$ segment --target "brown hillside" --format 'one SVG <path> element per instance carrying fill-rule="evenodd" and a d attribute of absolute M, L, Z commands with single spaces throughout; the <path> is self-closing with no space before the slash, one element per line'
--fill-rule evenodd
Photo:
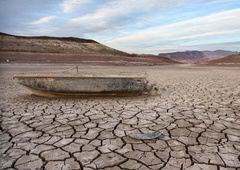
<path fill-rule="evenodd" d="M 174 64 L 179 63 L 170 59 L 151 55 L 135 55 L 126 53 L 109 47 L 101 44 L 93 40 L 84 39 L 71 37 L 49 37 L 43 36 L 39 37 L 35 37 L 17 36 L 0 33 L 0 63 L 65 63 L 88 64 L 96 64 L 129 65 L 149 65 L 170 64 Z"/>
<path fill-rule="evenodd" d="M 78 64 L 99 65 L 152 65 L 173 64 L 178 64 L 178 62 L 171 60 L 171 59 L 154 56 L 144 56 L 146 57 L 138 56 L 133 57 L 127 56 L 118 56 L 110 55 L 88 54 L 75 54 L 53 53 L 43 53 L 21 52 L 0 52 L 0 63 L 71 63 Z"/>
<path fill-rule="evenodd" d="M 159 56 L 161 56 L 169 58 L 173 60 L 179 61 L 185 63 L 200 63 L 208 61 L 225 57 L 230 55 L 237 54 L 240 52 L 232 51 L 221 50 L 217 50 L 215 51 L 185 51 L 181 52 L 165 53 L 160 53 Z"/>
<path fill-rule="evenodd" d="M 220 59 L 213 60 L 208 62 L 210 64 L 221 64 L 219 65 L 224 64 L 240 64 L 240 54 L 233 54 L 235 55 L 231 55 Z"/>
<path fill-rule="evenodd" d="M 123 52 L 106 46 L 99 43 L 93 40 L 85 39 L 70 37 L 52 37 L 42 36 L 36 37 L 17 36 L 0 33 L 0 51 L 21 52 L 29 52 L 50 53 L 66 53 L 77 54 L 75 53 L 88 54 L 99 53 L 103 54 L 120 55 L 128 55 L 128 53 Z"/>

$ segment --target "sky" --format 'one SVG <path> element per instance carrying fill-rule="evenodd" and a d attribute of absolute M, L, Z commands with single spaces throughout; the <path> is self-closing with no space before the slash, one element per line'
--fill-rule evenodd
<path fill-rule="evenodd" d="M 240 51 L 240 0 L 0 0 L 0 31 L 8 34 L 30 36 L 76 37 L 81 38 L 92 39 L 110 47 L 130 53 L 149 54 L 154 54 L 179 51 L 194 50 L 223 50 Z"/>

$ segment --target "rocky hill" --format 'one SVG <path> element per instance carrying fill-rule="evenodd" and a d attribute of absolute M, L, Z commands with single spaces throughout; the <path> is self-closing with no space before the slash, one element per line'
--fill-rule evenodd
<path fill-rule="evenodd" d="M 0 51 L 21 52 L 36 52 L 43 53 L 68 53 L 75 54 L 79 53 L 84 54 L 94 54 L 99 53 L 103 54 L 122 55 L 128 55 L 128 53 L 123 52 L 106 46 L 99 43 L 93 40 L 88 39 L 84 39 L 72 37 L 60 37 L 34 36 L 30 37 L 22 36 L 17 36 L 1 33 L 0 34 Z"/>
<path fill-rule="evenodd" d="M 203 54 L 206 55 L 209 60 L 212 60 L 222 58 L 230 55 L 237 54 L 240 52 L 232 51 L 220 50 L 216 50 L 214 51 L 202 51 Z"/>
<path fill-rule="evenodd" d="M 237 54 L 238 52 L 227 51 L 223 50 L 217 50 L 215 51 L 186 51 L 182 52 L 164 53 L 160 53 L 159 56 L 164 57 L 165 57 L 178 61 L 186 63 L 194 63 L 205 62 L 211 60 L 222 58 L 233 54 Z"/>
<path fill-rule="evenodd" d="M 240 65 L 240 53 L 238 54 L 231 55 L 220 59 L 213 60 L 208 62 L 208 64 L 212 64 L 225 65 Z"/>
<path fill-rule="evenodd" d="M 18 36 L 0 33 L 0 63 L 65 63 L 88 64 L 95 64 L 128 65 L 149 65 L 170 64 L 174 64 L 179 63 L 170 59 L 161 57 L 148 55 L 144 56 L 129 54 L 128 53 L 111 48 L 93 40 L 71 37 L 58 37 L 36 36 L 29 37 L 25 36 Z"/>

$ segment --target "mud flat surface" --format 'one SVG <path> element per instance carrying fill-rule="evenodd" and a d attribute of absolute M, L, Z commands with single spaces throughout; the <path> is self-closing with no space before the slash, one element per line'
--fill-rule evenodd
<path fill-rule="evenodd" d="M 41 72 L 58 71 L 70 68 L 73 65 L 21 65 L 17 64 L 5 65 L 1 64 L 0 69 L 1 78 L 0 85 L 1 92 L 0 99 L 1 106 L 0 123 L 0 169 L 6 169 L 10 170 L 17 169 L 21 170 L 30 169 L 87 169 L 137 169 L 141 170 L 154 169 L 177 170 L 181 169 L 194 170 L 202 169 L 219 170 L 238 170 L 240 165 L 240 67 L 200 67 L 189 65 L 138 67 L 118 67 L 104 66 L 100 67 L 80 66 L 78 71 L 85 72 L 110 73 L 119 72 L 137 72 L 146 73 L 150 82 L 155 82 L 159 88 L 159 96 L 116 97 L 60 98 L 47 98 L 35 96 L 20 86 L 12 79 L 13 75 L 22 72 Z M 159 130 L 162 134 L 159 138 L 151 140 L 140 140 L 129 138 L 128 133 L 149 133 Z"/>

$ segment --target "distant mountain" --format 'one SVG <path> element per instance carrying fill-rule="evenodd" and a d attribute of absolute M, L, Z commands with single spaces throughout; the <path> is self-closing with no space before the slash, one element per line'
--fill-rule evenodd
<path fill-rule="evenodd" d="M 217 50 L 215 51 L 202 51 L 204 54 L 205 55 L 211 60 L 213 59 L 217 59 L 225 57 L 230 55 L 237 54 L 240 52 L 232 51 L 221 50 Z"/>
<path fill-rule="evenodd" d="M 165 57 L 178 61 L 186 63 L 192 63 L 203 62 L 211 60 L 225 57 L 233 54 L 237 54 L 238 52 L 227 51 L 221 50 L 217 50 L 215 51 L 186 51 L 182 52 L 164 53 L 160 53 L 159 56 L 164 57 Z"/>
<path fill-rule="evenodd" d="M 67 63 L 103 65 L 109 64 L 112 65 L 149 65 L 170 64 L 174 64 L 179 63 L 168 58 L 164 58 L 152 55 L 143 55 L 131 54 L 111 48 L 100 43 L 94 40 L 71 37 L 59 37 L 37 36 L 18 36 L 0 33 L 0 63 Z"/>
<path fill-rule="evenodd" d="M 183 51 L 185 52 L 181 52 L 165 53 L 160 53 L 159 56 L 169 58 L 173 60 L 179 61 L 181 62 L 185 62 L 190 61 L 188 62 L 195 61 L 203 61 L 208 59 L 206 55 L 203 55 L 205 54 L 199 51 Z"/>
<path fill-rule="evenodd" d="M 236 54 L 230 55 L 226 57 L 218 59 L 212 60 L 207 63 L 211 64 L 215 64 L 222 65 L 226 64 L 227 65 L 231 64 L 232 65 L 236 64 L 239 65 L 240 63 L 240 53 L 238 54 Z"/>

